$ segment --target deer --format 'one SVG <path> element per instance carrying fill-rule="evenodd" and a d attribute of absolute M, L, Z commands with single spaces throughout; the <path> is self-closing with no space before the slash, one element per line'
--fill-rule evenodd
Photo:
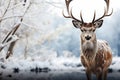
<path fill-rule="evenodd" d="M 87 80 L 91 80 L 92 78 L 92 76 L 90 75 L 95 74 L 97 79 L 98 80 L 107 80 L 108 67 L 109 67 L 112 62 L 112 51 L 107 41 L 103 40 L 97 40 L 96 33 L 95 34 L 96 29 L 101 27 L 103 23 L 103 18 L 106 17 L 111 16 L 113 12 L 113 8 L 111 12 L 112 13 L 108 13 L 109 9 L 109 2 L 111 1 L 107 0 L 104 0 L 106 4 L 106 8 L 104 8 L 104 14 L 100 17 L 98 19 L 94 18 L 96 17 L 96 12 L 94 12 L 93 20 L 90 22 L 89 23 L 85 22 L 84 21 L 82 17 L 82 13 L 80 11 L 80 19 L 75 18 L 72 12 L 72 8 L 70 9 L 69 10 L 69 5 L 72 0 L 65 0 L 66 6 L 67 10 L 66 8 L 68 14 L 67 17 L 64 13 L 64 11 L 63 9 L 63 13 L 62 13 L 65 18 L 69 18 L 72 19 L 73 26 L 76 28 L 80 29 L 81 31 L 81 36 L 80 34 L 81 42 L 81 52 L 80 57 L 82 65 L 85 67 L 85 71 L 87 79 Z"/>

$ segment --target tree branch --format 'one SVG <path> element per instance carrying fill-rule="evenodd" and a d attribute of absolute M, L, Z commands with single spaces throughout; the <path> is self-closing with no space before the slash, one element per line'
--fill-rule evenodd
<path fill-rule="evenodd" d="M 15 41 L 11 43 L 9 47 L 6 55 L 6 59 L 8 59 L 10 56 L 11 55 L 13 54 L 13 50 L 15 45 L 17 41 Z"/>
<path fill-rule="evenodd" d="M 7 12 L 10 5 L 11 0 L 9 0 L 8 5 L 6 9 L 1 18 L 0 21 L 1 22 L 3 17 L 4 17 Z"/>
<path fill-rule="evenodd" d="M 2 21 L 8 19 L 19 17 L 23 17 L 21 16 L 8 16 L 10 17 L 6 17 L 1 19 Z"/>

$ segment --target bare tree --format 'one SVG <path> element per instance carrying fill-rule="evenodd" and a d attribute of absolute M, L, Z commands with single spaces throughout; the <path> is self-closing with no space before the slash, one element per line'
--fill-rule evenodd
<path fill-rule="evenodd" d="M 0 48 L 0 53 L 4 48 L 5 46 L 9 46 L 6 54 L 6 59 L 10 57 L 9 56 L 13 54 L 13 50 L 16 43 L 18 39 L 18 37 L 15 33 L 16 33 L 19 27 L 20 27 L 24 17 L 28 10 L 31 4 L 27 6 L 25 11 L 24 11 L 23 15 L 18 16 L 4 17 L 9 10 L 10 6 L 12 0 L 9 0 L 7 7 L 3 13 L 3 14 L 0 18 L 0 23 L 4 20 L 11 18 L 19 17 L 20 21 L 21 22 L 17 23 L 14 25 L 12 30 L 10 31 L 9 32 L 3 40 L 1 45 Z M 23 2 L 25 2 L 23 6 L 25 6 L 26 0 Z M 16 36 L 17 38 L 15 38 Z"/>

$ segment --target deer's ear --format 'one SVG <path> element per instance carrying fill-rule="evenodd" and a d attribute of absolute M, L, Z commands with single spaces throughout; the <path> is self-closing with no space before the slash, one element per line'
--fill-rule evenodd
<path fill-rule="evenodd" d="M 94 23 L 96 28 L 100 28 L 102 26 L 103 22 L 103 20 L 100 20 Z"/>
<path fill-rule="evenodd" d="M 72 22 L 74 26 L 74 27 L 79 28 L 81 27 L 82 23 L 78 21 L 74 20 L 72 20 Z"/>

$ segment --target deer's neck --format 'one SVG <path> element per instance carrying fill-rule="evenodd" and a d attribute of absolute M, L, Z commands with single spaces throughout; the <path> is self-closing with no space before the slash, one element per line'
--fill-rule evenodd
<path fill-rule="evenodd" d="M 97 40 L 95 39 L 91 41 L 85 41 L 81 39 L 81 50 L 82 54 L 86 57 L 86 59 L 90 61 L 94 59 L 96 55 L 97 49 Z"/>

